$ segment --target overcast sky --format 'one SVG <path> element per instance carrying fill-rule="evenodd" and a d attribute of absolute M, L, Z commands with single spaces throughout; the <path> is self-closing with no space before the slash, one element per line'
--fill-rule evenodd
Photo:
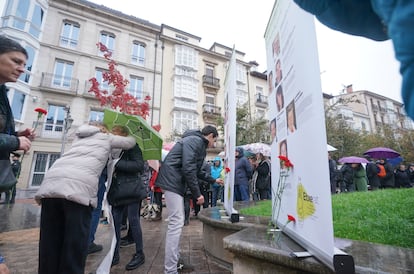
<path fill-rule="evenodd" d="M 231 47 L 235 45 L 236 49 L 246 54 L 244 61 L 257 61 L 261 72 L 266 71 L 266 63 L 264 34 L 273 6 L 274 0 L 262 0 L 258 1 L 242 0 L 213 0 L 205 1 L 183 0 L 153 0 L 149 1 L 113 0 L 91 0 L 91 1 L 148 21 L 158 25 L 165 24 L 200 37 L 201 37 L 201 47 L 208 48 L 215 42 Z M 339 94 L 345 85 L 353 84 L 354 90 L 367 90 L 401 101 L 400 91 L 401 85 L 401 78 L 398 71 L 399 65 L 395 59 L 391 42 L 377 42 L 362 38 L 348 35 L 331 30 L 316 22 L 316 26 L 319 54 L 322 88 L 323 92 L 334 95 Z"/>

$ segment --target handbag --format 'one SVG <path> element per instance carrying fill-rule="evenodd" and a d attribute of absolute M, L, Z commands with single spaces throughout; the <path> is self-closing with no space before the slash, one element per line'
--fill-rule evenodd
<path fill-rule="evenodd" d="M 17 179 L 14 174 L 12 170 L 11 164 L 9 160 L 0 160 L 0 192 L 3 192 L 8 191 L 12 188 L 17 184 Z"/>
<path fill-rule="evenodd" d="M 147 197 L 147 192 L 144 184 L 138 176 L 134 177 L 121 177 L 121 179 L 114 176 L 110 187 L 107 196 L 108 202 L 113 206 L 117 206 L 129 204 L 135 202 L 139 202 Z"/>

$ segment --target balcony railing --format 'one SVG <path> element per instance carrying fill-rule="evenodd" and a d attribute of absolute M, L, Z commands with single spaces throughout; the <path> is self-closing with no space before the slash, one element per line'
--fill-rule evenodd
<path fill-rule="evenodd" d="M 220 80 L 221 79 L 206 75 L 203 75 L 203 85 L 206 85 L 210 87 L 215 87 L 213 88 L 219 89 L 220 87 Z"/>
<path fill-rule="evenodd" d="M 78 79 L 68 77 L 54 74 L 46 73 L 42 73 L 42 77 L 41 81 L 40 86 L 44 88 L 50 88 L 76 94 L 78 89 L 79 81 Z"/>
<path fill-rule="evenodd" d="M 265 96 L 259 93 L 258 92 L 255 96 L 255 101 L 256 105 L 263 106 L 268 106 L 268 96 Z"/>
<path fill-rule="evenodd" d="M 215 123 L 217 122 L 217 118 L 221 116 L 221 108 L 210 104 L 205 104 L 202 106 L 203 110 L 203 119 L 208 120 L 209 123 Z"/>
<path fill-rule="evenodd" d="M 220 115 L 221 113 L 221 107 L 219 107 L 209 104 L 204 104 L 203 107 L 203 113 L 206 113 L 216 115 Z"/>
<path fill-rule="evenodd" d="M 39 122 L 37 127 L 36 130 L 36 138 L 55 139 L 60 141 L 62 140 L 64 127 L 63 121 L 58 121 L 57 123 Z M 68 133 L 68 140 L 71 140 L 72 134 L 78 128 L 75 126 L 71 126 Z M 32 128 L 33 127 L 34 127 L 36 123 L 34 120 Z"/>

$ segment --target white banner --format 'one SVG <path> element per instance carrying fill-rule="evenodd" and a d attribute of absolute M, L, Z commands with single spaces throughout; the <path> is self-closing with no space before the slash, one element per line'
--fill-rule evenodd
<path fill-rule="evenodd" d="M 225 112 L 224 125 L 225 154 L 224 164 L 229 172 L 226 172 L 224 190 L 224 207 L 228 216 L 231 217 L 232 214 L 237 214 L 237 211 L 233 207 L 234 186 L 235 166 L 235 154 L 236 132 L 236 92 L 237 87 L 236 78 L 236 56 L 234 47 L 227 72 L 224 86 L 225 90 L 224 111 Z"/>
<path fill-rule="evenodd" d="M 275 4 L 265 34 L 268 70 L 269 92 L 269 116 L 272 139 L 272 193 L 274 217 L 285 232 L 307 249 L 309 253 L 319 258 L 333 268 L 334 243 L 332 217 L 330 185 L 324 112 L 317 49 L 316 36 L 313 17 L 302 10 L 291 0 L 277 0 Z M 281 206 L 279 214 L 275 205 L 281 168 L 278 155 L 285 155 L 294 166 L 286 174 L 284 189 L 281 198 Z M 288 220 L 288 215 L 293 216 L 297 222 L 291 222 L 284 227 Z"/>

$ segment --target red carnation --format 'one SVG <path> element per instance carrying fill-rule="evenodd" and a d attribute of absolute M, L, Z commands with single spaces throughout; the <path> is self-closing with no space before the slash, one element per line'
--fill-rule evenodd
<path fill-rule="evenodd" d="M 287 216 L 288 218 L 288 222 L 296 222 L 296 220 L 294 216 L 288 214 Z"/>
<path fill-rule="evenodd" d="M 38 112 L 38 115 L 46 115 L 47 114 L 47 110 L 46 110 L 42 108 L 35 108 L 35 112 Z"/>

